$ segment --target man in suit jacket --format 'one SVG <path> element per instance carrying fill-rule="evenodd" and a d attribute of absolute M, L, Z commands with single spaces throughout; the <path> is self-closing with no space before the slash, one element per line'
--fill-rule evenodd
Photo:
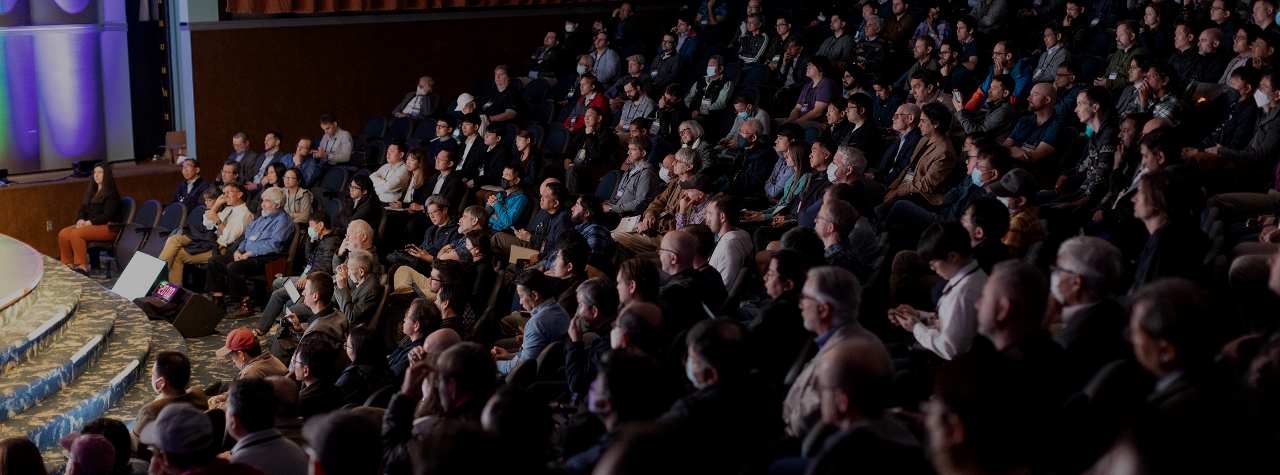
<path fill-rule="evenodd" d="M 557 77 L 557 71 L 561 69 L 563 50 L 560 44 L 560 34 L 556 31 L 548 31 L 545 35 L 541 46 L 537 48 L 533 54 L 524 60 L 524 66 L 528 72 L 527 77 L 534 79 L 553 79 Z"/>
<path fill-rule="evenodd" d="M 380 302 L 383 287 L 379 280 L 377 257 L 368 251 L 358 250 L 350 252 L 346 263 L 338 266 L 335 270 L 335 285 L 334 296 L 337 306 L 348 318 L 348 323 L 352 326 L 371 322 Z"/>
<path fill-rule="evenodd" d="M 1112 297 L 1112 288 L 1121 275 L 1123 258 L 1120 249 L 1098 237 L 1082 236 L 1069 239 L 1060 245 L 1050 284 L 1051 295 L 1062 305 L 1063 327 L 1053 338 L 1066 350 L 1066 370 L 1072 383 L 1082 387 L 1101 368 L 1112 361 L 1132 358 L 1132 349 L 1123 336 L 1128 319 L 1127 311 Z"/>
<path fill-rule="evenodd" d="M 445 149 L 440 152 L 435 161 L 437 172 L 427 180 L 427 185 L 431 187 L 431 195 L 439 195 L 445 198 L 450 209 L 457 209 L 464 198 L 467 187 L 460 172 L 456 171 L 456 164 L 458 153 L 450 149 Z M 484 146 L 482 143 L 474 146 L 475 150 L 481 150 L 481 157 L 474 161 L 479 164 L 483 158 L 483 150 Z"/>
<path fill-rule="evenodd" d="M 251 176 L 252 180 L 245 185 L 252 190 L 261 181 L 267 170 L 272 164 L 282 160 L 285 154 L 281 149 L 282 136 L 275 132 L 269 132 L 266 136 L 264 140 L 265 151 L 258 156 L 256 168 L 244 171 L 246 178 Z M 284 164 L 289 168 L 288 162 Z"/>
<path fill-rule="evenodd" d="M 818 368 L 829 352 L 846 345 L 857 344 L 887 360 L 888 352 L 880 339 L 857 322 L 857 316 L 860 303 L 860 286 L 855 276 L 849 270 L 833 267 L 819 267 L 809 271 L 800 296 L 800 309 L 805 329 L 818 335 L 813 341 L 818 348 L 817 355 L 805 365 L 788 390 L 783 406 L 783 415 L 787 436 L 805 437 L 821 419 L 820 394 L 824 390 L 818 379 Z"/>
<path fill-rule="evenodd" d="M 480 170 L 485 161 L 484 152 L 486 148 L 482 135 L 486 124 L 482 121 L 481 116 L 475 113 L 468 113 L 460 122 L 459 126 L 462 134 L 459 139 L 458 150 L 455 161 L 454 170 L 468 187 L 472 186 L 470 182 L 474 181 L 479 175 Z M 456 206 L 457 202 L 451 201 L 450 206 Z"/>
<path fill-rule="evenodd" d="M 193 210 L 197 207 L 203 205 L 203 194 L 210 188 L 210 183 L 204 180 L 200 175 L 200 163 L 194 159 L 186 159 L 181 164 L 181 170 L 184 180 L 178 184 L 171 199 L 171 203 L 183 203 L 189 210 Z"/>
<path fill-rule="evenodd" d="M 929 103 L 923 108 L 919 128 L 922 135 L 913 154 L 913 159 L 907 168 L 903 169 L 889 186 L 882 207 L 881 216 L 886 216 L 894 201 L 901 198 L 912 199 L 922 199 L 935 206 L 942 204 L 946 181 L 951 174 L 956 162 L 956 155 L 951 141 L 946 133 L 950 126 L 951 116 L 944 106 L 936 103 Z"/>
<path fill-rule="evenodd" d="M 280 162 L 288 169 L 297 168 L 301 172 L 305 188 L 309 188 L 315 185 L 320 178 L 321 172 L 321 167 L 318 160 L 312 155 L 313 149 L 313 144 L 311 139 L 307 138 L 303 138 L 299 140 L 294 153 L 286 155 L 280 158 Z"/>
<path fill-rule="evenodd" d="M 415 91 L 409 92 L 393 110 L 393 117 L 397 118 L 406 117 L 418 121 L 434 115 L 439 107 L 440 101 L 439 95 L 433 91 L 434 80 L 428 76 L 423 76 L 419 80 Z"/>
<path fill-rule="evenodd" d="M 865 181 L 873 195 L 877 195 L 898 177 L 905 170 L 910 166 L 913 154 L 921 138 L 921 132 L 917 126 L 921 113 L 919 107 L 914 104 L 903 104 L 897 108 L 892 120 L 893 128 L 899 135 L 886 150 L 881 159 L 876 172 L 863 175 L 870 180 Z"/>
<path fill-rule="evenodd" d="M 1211 364 L 1219 346 L 1215 338 L 1211 337 L 1214 333 L 1208 296 L 1194 283 L 1183 278 L 1166 278 L 1145 286 L 1133 297 L 1133 308 L 1129 325 L 1130 340 L 1138 363 L 1157 378 L 1154 391 L 1147 399 L 1147 407 L 1156 412 L 1174 411 L 1207 407 L 1212 399 L 1213 385 L 1208 384 Z"/>
<path fill-rule="evenodd" d="M 366 175 L 355 175 L 349 185 L 349 198 L 354 201 L 345 204 L 342 211 L 333 224 L 335 229 L 345 229 L 349 223 L 358 220 L 363 220 L 369 223 L 379 223 L 383 212 L 380 201 L 374 191 L 372 180 Z"/>
<path fill-rule="evenodd" d="M 248 178 L 255 174 L 259 167 L 259 154 L 253 151 L 249 148 L 249 144 L 246 133 L 238 132 L 233 137 L 232 143 L 234 151 L 228 157 L 227 162 L 232 162 L 239 163 L 241 168 L 241 174 Z"/>

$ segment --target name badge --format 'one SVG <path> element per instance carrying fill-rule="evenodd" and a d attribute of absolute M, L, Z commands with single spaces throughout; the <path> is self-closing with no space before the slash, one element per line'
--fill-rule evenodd
<path fill-rule="evenodd" d="M 248 239 L 251 241 L 256 241 L 258 240 L 260 235 L 255 234 Z"/>
<path fill-rule="evenodd" d="M 493 103 L 492 101 L 488 101 L 490 102 L 486 102 L 483 107 L 485 109 L 487 109 L 491 107 Z"/>
<path fill-rule="evenodd" d="M 1095 27 L 1099 24 L 1100 20 L 1099 18 L 1093 18 L 1090 23 L 1090 27 Z"/>
<path fill-rule="evenodd" d="M 712 100 L 709 98 L 704 97 L 701 102 L 702 108 L 705 109 L 709 109 L 712 104 Z"/>
<path fill-rule="evenodd" d="M 1109 80 L 1116 80 L 1118 76 L 1118 73 L 1114 72 L 1112 72 L 1108 77 Z"/>
<path fill-rule="evenodd" d="M 901 183 L 902 184 L 908 184 L 913 182 L 915 173 L 913 169 L 907 171 Z"/>
<path fill-rule="evenodd" d="M 653 134 L 658 134 L 660 129 L 660 123 L 658 120 L 654 120 L 654 121 L 651 127 L 650 133 Z"/>
<path fill-rule="evenodd" d="M 807 113 L 808 109 L 808 106 L 802 103 L 800 111 L 802 115 L 803 114 Z"/>
<path fill-rule="evenodd" d="M 463 166 L 460 162 L 459 164 L 455 166 L 455 171 L 459 171 L 462 170 Z"/>
<path fill-rule="evenodd" d="M 483 177 L 485 176 L 485 170 L 483 166 L 478 170 L 478 176 Z"/>
<path fill-rule="evenodd" d="M 621 187 L 620 186 L 615 196 L 615 199 L 620 198 L 622 197 L 625 191 L 625 185 Z"/>
<path fill-rule="evenodd" d="M 566 96 L 566 98 L 570 98 L 574 97 L 574 91 L 570 90 Z"/>
<path fill-rule="evenodd" d="M 653 71 L 651 71 L 650 74 L 651 78 L 656 78 L 656 76 L 658 72 L 655 70 Z"/>

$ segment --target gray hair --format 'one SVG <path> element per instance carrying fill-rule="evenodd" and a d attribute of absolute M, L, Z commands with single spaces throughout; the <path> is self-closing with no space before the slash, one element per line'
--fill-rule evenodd
<path fill-rule="evenodd" d="M 450 206 L 448 200 L 441 195 L 433 195 L 427 198 L 424 208 L 430 205 L 435 205 L 439 209 L 443 209 L 448 210 Z"/>
<path fill-rule="evenodd" d="M 868 27 L 873 25 L 878 28 L 883 28 L 882 21 L 878 16 L 873 15 L 871 18 L 867 18 L 866 20 Z"/>
<path fill-rule="evenodd" d="M 236 140 L 247 141 L 247 135 L 243 132 L 237 132 L 237 133 L 233 135 L 233 140 Z"/>
<path fill-rule="evenodd" d="M 593 307 L 599 308 L 602 315 L 613 315 L 617 314 L 618 300 L 617 290 L 612 282 L 608 279 L 603 277 L 595 277 L 585 281 L 578 286 L 575 293 L 580 306 Z"/>
<path fill-rule="evenodd" d="M 840 146 L 837 150 L 835 157 L 842 164 L 853 168 L 853 175 L 859 177 L 863 174 L 867 166 L 867 160 L 865 154 L 860 149 L 850 146 Z"/>
<path fill-rule="evenodd" d="M 423 76 L 419 79 L 422 80 L 426 79 L 428 87 L 434 87 L 434 80 L 432 77 L 428 76 Z"/>
<path fill-rule="evenodd" d="M 591 56 L 587 55 L 580 55 L 578 58 L 579 61 L 583 59 L 587 60 L 588 66 L 590 67 L 594 67 L 595 61 Z"/>
<path fill-rule="evenodd" d="M 354 250 L 349 253 L 347 261 L 349 271 L 360 269 L 364 270 L 367 276 L 373 274 L 375 269 L 378 266 L 376 257 L 370 252 L 366 250 Z"/>
<path fill-rule="evenodd" d="M 367 221 L 358 219 L 350 222 L 347 229 L 348 234 L 360 233 L 364 233 L 372 239 L 374 234 L 373 229 Z"/>
<path fill-rule="evenodd" d="M 900 106 L 900 108 L 905 107 L 905 114 L 909 115 L 913 117 L 918 121 L 921 116 L 921 110 L 919 106 L 915 104 L 911 103 L 905 103 Z"/>
<path fill-rule="evenodd" d="M 701 159 L 698 152 L 691 148 L 682 148 L 677 150 L 675 154 L 676 160 L 690 166 L 694 171 L 698 170 L 701 164 Z"/>
<path fill-rule="evenodd" d="M 261 194 L 261 199 L 264 201 L 270 201 L 281 207 L 283 206 L 286 196 L 284 189 L 279 187 L 268 187 Z"/>
<path fill-rule="evenodd" d="M 1063 270 L 1080 276 L 1082 281 L 1082 292 L 1094 298 L 1105 298 L 1112 295 L 1113 288 L 1122 271 L 1122 253 L 1116 246 L 1101 238 L 1090 236 L 1077 236 L 1063 242 L 1058 251 L 1059 267 Z"/>
<path fill-rule="evenodd" d="M 815 293 L 812 298 L 831 307 L 833 320 L 841 324 L 856 324 L 861 300 L 861 286 L 856 276 L 847 269 L 831 266 L 821 266 L 810 269 L 807 274 L 806 286 L 810 281 L 815 289 Z"/>
<path fill-rule="evenodd" d="M 705 132 L 703 128 L 697 121 L 693 120 L 688 120 L 681 123 L 680 125 L 689 127 L 691 135 L 694 141 L 702 138 L 705 136 Z"/>

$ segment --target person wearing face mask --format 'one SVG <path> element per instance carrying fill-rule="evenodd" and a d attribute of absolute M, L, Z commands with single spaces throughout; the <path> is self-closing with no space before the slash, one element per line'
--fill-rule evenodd
<path fill-rule="evenodd" d="M 724 76 L 724 69 L 727 61 L 722 55 L 714 55 L 708 61 L 705 76 L 695 82 L 684 99 L 685 105 L 690 109 L 692 117 L 706 125 L 715 124 L 716 114 L 724 110 L 729 104 L 729 99 L 733 96 L 734 88 L 733 80 Z"/>
<path fill-rule="evenodd" d="M 763 376 L 751 373 L 750 354 L 744 328 L 730 319 L 705 319 L 691 328 L 685 341 L 686 351 L 685 371 L 688 379 L 697 389 L 694 393 L 678 400 L 659 420 L 705 443 L 701 452 L 704 457 L 695 462 L 694 473 L 721 471 L 735 472 L 757 453 L 782 434 L 776 417 L 781 405 Z"/>
<path fill-rule="evenodd" d="M 759 120 L 766 130 L 762 133 L 769 134 L 769 125 L 774 122 L 765 109 L 756 106 L 750 95 L 739 93 L 734 96 L 733 105 L 736 114 L 734 123 L 729 132 L 718 144 L 725 149 L 724 154 L 730 154 L 732 150 L 740 146 L 741 139 L 738 133 L 745 122 L 752 119 Z"/>
<path fill-rule="evenodd" d="M 1280 88 L 1276 88 L 1280 80 L 1280 74 L 1268 69 L 1262 76 L 1254 98 L 1261 109 L 1258 113 L 1253 137 L 1245 148 L 1231 148 L 1220 143 L 1205 149 L 1205 153 L 1218 155 L 1223 159 L 1234 163 L 1234 171 L 1238 174 L 1253 174 L 1260 175 L 1273 170 L 1264 170 L 1263 165 L 1268 157 L 1274 157 L 1280 149 L 1280 99 Z M 1268 177 L 1257 181 L 1269 183 L 1275 181 Z M 1247 182 L 1248 178 L 1241 176 L 1237 180 Z"/>
<path fill-rule="evenodd" d="M 417 122 L 434 115 L 439 107 L 440 103 L 440 97 L 434 90 L 434 79 L 429 76 L 422 76 L 418 81 L 415 91 L 407 93 L 403 100 L 393 109 L 393 118 L 407 117 Z"/>
<path fill-rule="evenodd" d="M 331 272 L 333 259 L 344 238 L 344 234 L 332 232 L 329 214 L 321 209 L 312 212 L 309 218 L 304 250 L 308 272 Z M 290 284 L 284 276 L 273 281 L 274 290 L 264 308 L 254 331 L 257 336 L 265 336 L 267 332 L 277 320 L 286 305 L 291 303 L 290 295 L 283 285 L 294 285 L 300 294 L 304 288 L 306 281 L 305 275 L 296 278 L 294 283 Z M 310 315 L 303 302 L 296 302 L 292 309 L 293 313 Z"/>
<path fill-rule="evenodd" d="M 232 314 L 232 318 L 242 318 L 252 313 L 252 298 L 248 295 L 247 276 L 262 274 L 267 263 L 282 257 L 286 253 L 295 228 L 292 218 L 289 214 L 280 211 L 285 195 L 283 188 L 272 187 L 262 192 L 262 216 L 248 225 L 244 232 L 245 237 L 234 253 L 214 256 L 209 259 L 206 282 L 208 291 L 218 302 L 226 290 L 230 295 L 229 301 L 240 308 Z"/>
<path fill-rule="evenodd" d="M 1251 66 L 1243 66 L 1236 69 L 1231 73 L 1229 87 L 1236 92 L 1238 99 L 1232 103 L 1226 116 L 1218 124 L 1210 135 L 1201 141 L 1198 147 L 1187 147 L 1183 149 L 1182 155 L 1184 159 L 1189 159 L 1206 148 L 1220 144 L 1230 149 L 1241 149 L 1247 146 L 1255 127 L 1258 116 L 1258 108 L 1254 99 L 1254 93 L 1260 84 L 1261 72 Z"/>
<path fill-rule="evenodd" d="M 492 230 L 499 231 L 518 226 L 525 224 L 521 221 L 525 216 L 525 212 L 530 200 L 522 186 L 523 180 L 521 176 L 519 164 L 511 163 L 504 167 L 500 186 L 503 191 L 488 198 L 485 208 L 490 212 L 489 225 Z"/>
<path fill-rule="evenodd" d="M 714 183 L 718 191 L 728 193 L 742 199 L 744 208 L 759 209 L 772 202 L 765 190 L 779 157 L 777 152 L 764 145 L 763 140 L 767 139 L 762 133 L 763 126 L 758 120 L 748 120 L 741 129 L 740 134 L 747 142 L 737 153 L 723 176 Z M 790 175 L 790 166 L 778 170 L 776 183 L 783 184 Z M 781 195 L 781 188 L 777 194 Z"/>
<path fill-rule="evenodd" d="M 132 430 L 131 435 L 136 442 L 145 428 L 154 422 L 161 411 L 170 404 L 189 404 L 201 410 L 208 409 L 207 400 L 202 389 L 198 387 L 187 388 L 191 375 L 191 363 L 187 356 L 179 352 L 171 352 L 165 351 L 156 355 L 150 374 L 151 387 L 158 397 L 140 408 Z"/>
<path fill-rule="evenodd" d="M 900 305 L 888 312 L 890 322 L 912 333 L 918 346 L 933 353 L 937 357 L 949 361 L 969 351 L 973 343 L 977 327 L 975 304 L 987 279 L 987 274 L 971 256 L 970 236 L 965 228 L 958 223 L 937 223 L 925 231 L 918 246 L 920 257 L 925 260 L 938 276 L 947 281 L 936 307 L 937 312 L 923 312 L 907 304 Z M 930 321 L 936 317 L 936 323 Z"/>
<path fill-rule="evenodd" d="M 595 365 L 591 365 L 595 379 L 588 381 L 589 389 L 579 395 L 579 399 L 584 400 L 588 410 L 600 420 L 606 432 L 599 442 L 566 460 L 564 465 L 580 473 L 589 473 L 606 452 L 620 440 L 623 428 L 635 423 L 643 423 L 657 418 L 670 400 L 670 382 L 659 363 L 640 350 L 633 348 L 619 348 L 611 350 L 606 347 L 597 359 L 600 360 L 599 371 L 595 371 Z"/>
<path fill-rule="evenodd" d="M 1100 238 L 1091 236 L 1078 236 L 1063 242 L 1058 251 L 1056 264 L 1050 268 L 1049 290 L 1055 302 L 1062 307 L 1063 328 L 1053 337 L 1065 350 L 1069 379 L 1080 388 L 1101 368 L 1112 361 L 1129 357 L 1133 353 L 1130 345 L 1123 337 L 1128 315 L 1124 308 L 1114 299 L 1112 290 L 1123 269 L 1123 258 L 1120 249 Z"/>
<path fill-rule="evenodd" d="M 595 61 L 590 55 L 582 55 L 577 57 L 574 69 L 571 70 L 572 74 L 567 75 L 556 82 L 548 92 L 547 97 L 553 100 L 557 105 L 562 107 L 566 104 L 577 102 L 582 93 L 580 90 L 580 80 L 583 75 L 593 74 Z"/>
<path fill-rule="evenodd" d="M 590 39 L 590 28 L 582 28 L 581 18 L 576 12 L 565 16 L 562 39 L 561 43 L 567 55 L 578 55 L 588 50 Z"/>
<path fill-rule="evenodd" d="M 994 183 L 988 185 L 991 191 L 1010 211 L 1010 228 L 1001 241 L 1009 248 L 1011 257 L 1021 259 L 1033 244 L 1042 240 L 1043 236 L 1037 208 L 1030 206 L 1030 201 L 1035 197 L 1038 187 L 1034 176 L 1024 169 L 1014 169 Z"/>
<path fill-rule="evenodd" d="M 961 181 L 944 195 L 940 211 L 933 213 L 915 203 L 907 201 L 899 201 L 894 204 L 885 220 L 885 225 L 893 245 L 908 249 L 912 244 L 929 225 L 946 220 L 960 220 L 972 198 L 989 195 L 987 187 L 1009 172 L 1014 166 L 1006 148 L 985 136 L 971 136 L 965 141 L 964 152 L 967 156 L 966 165 L 968 172 Z"/>
<path fill-rule="evenodd" d="M 379 281 L 377 257 L 368 251 L 351 251 L 347 262 L 336 267 L 334 273 L 335 285 L 334 296 L 336 305 L 348 318 L 348 323 L 353 326 L 370 322 L 378 308 L 384 286 Z"/>

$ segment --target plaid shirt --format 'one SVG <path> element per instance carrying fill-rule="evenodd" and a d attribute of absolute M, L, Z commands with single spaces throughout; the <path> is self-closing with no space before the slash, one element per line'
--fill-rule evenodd
<path fill-rule="evenodd" d="M 950 36 L 951 25 L 946 20 L 939 20 L 936 28 L 930 29 L 926 21 L 921 21 L 915 30 L 912 38 L 913 40 L 922 36 L 929 36 L 933 38 L 935 42 L 935 50 L 940 47 L 943 41 Z"/>
<path fill-rule="evenodd" d="M 705 220 L 705 210 L 709 200 L 704 199 L 701 203 L 694 204 L 687 213 L 676 212 L 676 230 L 680 230 L 689 225 L 696 224 L 703 224 Z"/>
<path fill-rule="evenodd" d="M 1142 107 L 1140 97 L 1136 97 L 1130 107 L 1128 113 L 1150 112 L 1156 118 L 1166 118 L 1173 122 L 1175 126 L 1179 124 L 1180 120 L 1183 115 L 1183 105 L 1174 93 L 1171 92 L 1160 98 L 1151 98 L 1148 106 Z"/>
<path fill-rule="evenodd" d="M 586 239 L 593 256 L 602 259 L 606 262 L 612 260 L 616 247 L 616 243 L 612 237 L 610 230 L 601 224 L 591 223 L 583 223 L 575 226 L 575 230 L 578 232 Z M 547 259 L 547 269 L 553 269 L 558 249 L 551 253 Z"/>
<path fill-rule="evenodd" d="M 1029 206 L 1021 211 L 1010 215 L 1010 228 L 1001 241 L 1005 245 L 1009 248 L 1011 255 L 1016 258 L 1022 258 L 1030 246 L 1044 239 L 1036 207 Z"/>

